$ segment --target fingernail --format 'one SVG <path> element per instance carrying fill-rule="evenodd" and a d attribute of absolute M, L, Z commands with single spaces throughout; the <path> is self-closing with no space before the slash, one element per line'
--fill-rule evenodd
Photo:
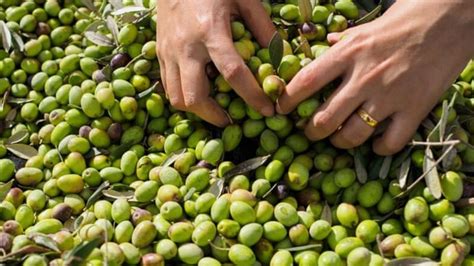
<path fill-rule="evenodd" d="M 261 111 L 264 116 L 273 116 L 274 112 L 274 107 L 272 106 L 267 106 L 263 108 L 262 109 Z"/>

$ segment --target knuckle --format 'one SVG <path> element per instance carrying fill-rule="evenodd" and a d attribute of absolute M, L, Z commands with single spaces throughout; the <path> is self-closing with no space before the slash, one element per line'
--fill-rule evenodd
<path fill-rule="evenodd" d="M 174 108 L 182 110 L 185 109 L 185 105 L 183 100 L 178 97 L 174 96 L 169 96 L 169 101 L 170 103 Z"/>
<path fill-rule="evenodd" d="M 316 129 L 317 127 L 319 131 L 322 131 L 328 134 L 332 127 L 332 120 L 333 116 L 328 112 L 327 111 L 323 111 L 323 112 L 318 113 L 313 120 L 313 124 Z"/>
<path fill-rule="evenodd" d="M 199 105 L 198 97 L 197 97 L 193 95 L 191 96 L 185 97 L 184 102 L 184 107 L 189 110 L 195 109 L 195 107 Z"/>
<path fill-rule="evenodd" d="M 238 62 L 229 62 L 223 66 L 222 73 L 222 74 L 226 80 L 234 80 L 240 76 L 243 72 L 243 68 L 244 69 L 242 64 Z"/>

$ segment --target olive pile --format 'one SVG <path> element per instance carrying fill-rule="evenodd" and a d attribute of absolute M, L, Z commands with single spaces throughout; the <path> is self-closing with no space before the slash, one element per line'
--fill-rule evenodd
<path fill-rule="evenodd" d="M 159 67 L 155 49 L 155 1 L 145 1 L 5 0 L 0 3 L 0 30 L 3 48 L 0 52 L 0 264 L 47 265 L 276 265 L 373 265 L 439 262 L 443 265 L 474 265 L 474 210 L 469 199 L 474 193 L 469 174 L 474 171 L 474 122 L 472 118 L 474 107 L 474 62 L 470 62 L 421 127 L 412 144 L 396 156 L 384 158 L 373 155 L 368 144 L 349 151 L 335 149 L 328 141 L 309 142 L 300 129 L 332 89 L 334 84 L 300 104 L 292 114 L 264 118 L 239 98 L 221 75 L 209 75 L 214 85 L 213 96 L 235 122 L 222 130 L 214 129 L 192 114 L 179 111 L 170 106 L 159 82 Z M 283 3 L 261 2 L 274 21 L 282 38 L 281 62 L 275 66 L 273 48 L 263 48 L 255 43 L 243 23 L 236 21 L 231 25 L 235 46 L 269 97 L 275 100 L 298 71 L 330 48 L 325 39 L 328 32 L 339 32 L 359 22 L 359 7 L 351 0 L 321 1 L 304 18 L 296 0 Z"/>

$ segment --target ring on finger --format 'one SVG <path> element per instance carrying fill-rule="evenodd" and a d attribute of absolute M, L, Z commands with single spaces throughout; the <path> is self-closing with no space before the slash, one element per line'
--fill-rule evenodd
<path fill-rule="evenodd" d="M 373 128 L 377 127 L 377 126 L 379 122 L 371 116 L 368 112 L 361 108 L 359 108 L 356 113 L 367 125 Z"/>

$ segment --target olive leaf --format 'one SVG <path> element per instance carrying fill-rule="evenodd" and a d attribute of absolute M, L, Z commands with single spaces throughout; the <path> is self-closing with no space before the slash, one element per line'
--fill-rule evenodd
<path fill-rule="evenodd" d="M 300 13 L 303 20 L 303 21 L 308 22 L 311 20 L 312 14 L 312 6 L 310 0 L 298 0 L 298 4 Z"/>
<path fill-rule="evenodd" d="M 222 193 L 224 189 L 225 181 L 223 178 L 219 178 L 221 179 L 218 179 L 209 187 L 208 192 L 213 194 L 214 195 L 218 198 Z"/>
<path fill-rule="evenodd" d="M 275 31 L 275 32 L 268 46 L 270 57 L 271 63 L 276 70 L 279 66 L 283 57 L 284 47 L 282 38 L 278 31 Z"/>
<path fill-rule="evenodd" d="M 376 5 L 375 1 L 371 0 L 356 0 L 356 1 L 365 11 L 369 12 L 374 9 L 377 5 Z"/>
<path fill-rule="evenodd" d="M 441 143 L 444 139 L 447 124 L 448 120 L 449 112 L 450 111 L 449 108 L 447 100 L 444 100 L 442 106 L 442 112 L 441 117 L 439 123 L 439 133 L 440 141 Z"/>
<path fill-rule="evenodd" d="M 410 184 L 405 191 L 396 196 L 396 198 L 400 198 L 406 196 L 417 184 L 423 180 L 428 173 L 440 163 L 455 146 L 456 144 L 452 143 L 448 148 L 432 165 L 429 169 L 425 169 L 427 170 L 422 172 L 424 173 L 420 175 L 414 182 Z"/>
<path fill-rule="evenodd" d="M 129 13 L 135 13 L 148 11 L 148 9 L 144 7 L 136 6 L 127 6 L 114 11 L 113 13 L 112 11 L 112 15 L 118 16 L 123 15 Z"/>
<path fill-rule="evenodd" d="M 120 157 L 133 146 L 132 144 L 128 143 L 124 143 L 114 149 L 110 152 L 110 156 L 111 160 L 114 160 Z"/>
<path fill-rule="evenodd" d="M 81 226 L 84 219 L 84 215 L 83 214 L 79 216 L 74 220 L 73 227 L 73 231 L 76 232 L 80 229 Z"/>
<path fill-rule="evenodd" d="M 12 187 L 13 183 L 13 179 L 6 183 L 0 183 L 0 201 L 3 201 Z"/>
<path fill-rule="evenodd" d="M 294 247 L 286 248 L 281 248 L 277 250 L 285 250 L 290 252 L 294 252 L 307 250 L 311 249 L 320 248 L 323 246 L 320 244 L 309 244 L 307 245 Z"/>
<path fill-rule="evenodd" d="M 8 90 L 3 94 L 3 98 L 1 99 L 0 100 L 0 109 L 3 109 L 4 108 L 4 104 L 8 102 L 8 99 L 10 94 L 10 90 Z"/>
<path fill-rule="evenodd" d="M 138 94 L 136 98 L 138 99 L 142 99 L 147 97 L 153 93 L 154 92 L 155 92 L 159 84 L 159 82 L 155 82 L 153 86 L 152 86 L 146 90 L 143 91 Z"/>
<path fill-rule="evenodd" d="M 410 169 L 411 163 L 411 158 L 409 157 L 407 157 L 402 163 L 400 167 L 398 178 L 398 180 L 399 184 L 402 189 L 406 186 L 408 176 L 409 176 Z"/>
<path fill-rule="evenodd" d="M 19 105 L 31 102 L 35 101 L 33 99 L 17 98 L 9 98 L 7 102 L 13 104 L 21 104 Z"/>
<path fill-rule="evenodd" d="M 92 32 L 97 31 L 98 27 L 104 24 L 105 23 L 101 20 L 95 20 L 87 26 L 84 31 L 85 32 L 91 31 Z"/>
<path fill-rule="evenodd" d="M 187 200 L 191 199 L 191 198 L 196 191 L 196 188 L 195 187 L 191 187 L 184 197 L 183 196 L 183 201 L 187 201 Z"/>
<path fill-rule="evenodd" d="M 166 167 L 172 165 L 181 155 L 185 153 L 187 149 L 185 148 L 184 148 L 170 154 L 167 158 L 167 159 L 162 162 L 160 166 Z"/>
<path fill-rule="evenodd" d="M 111 184 L 107 181 L 105 181 L 99 186 L 89 198 L 85 206 L 85 209 L 87 209 L 91 206 L 103 196 L 102 191 L 109 187 L 110 185 Z"/>
<path fill-rule="evenodd" d="M 381 244 L 383 237 L 384 236 L 380 233 L 376 235 L 376 245 L 378 249 L 380 256 L 382 256 L 382 258 L 385 258 L 385 256 L 383 252 Z"/>
<path fill-rule="evenodd" d="M 369 163 L 366 168 L 368 173 L 368 178 L 379 178 L 380 171 L 382 167 L 384 159 L 384 157 L 377 156 L 372 160 Z"/>
<path fill-rule="evenodd" d="M 425 150 L 425 153 L 423 165 L 423 171 L 428 173 L 425 176 L 425 180 L 426 184 L 430 191 L 433 196 L 437 199 L 441 198 L 442 194 L 442 190 L 438 171 L 434 161 L 433 153 L 429 145 Z"/>
<path fill-rule="evenodd" d="M 119 191 L 112 189 L 106 189 L 108 190 L 103 190 L 102 193 L 105 196 L 109 198 L 116 199 L 125 199 L 129 200 L 134 198 L 134 190 Z"/>
<path fill-rule="evenodd" d="M 38 153 L 38 151 L 33 147 L 29 145 L 16 143 L 14 144 L 9 144 L 5 145 L 8 151 L 21 158 L 27 160 L 37 155 Z"/>
<path fill-rule="evenodd" d="M 91 31 L 86 31 L 84 34 L 87 39 L 93 43 L 100 46 L 113 47 L 114 45 L 113 41 L 109 38 L 99 33 Z"/>
<path fill-rule="evenodd" d="M 28 236 L 28 238 L 40 246 L 42 246 L 50 249 L 57 252 L 61 252 L 57 245 L 57 243 L 50 237 L 44 234 L 40 233 L 30 233 Z"/>
<path fill-rule="evenodd" d="M 386 156 L 383 160 L 383 161 L 382 165 L 379 171 L 379 175 L 380 179 L 386 179 L 388 175 L 391 168 L 392 161 L 393 157 L 391 156 Z"/>
<path fill-rule="evenodd" d="M 118 0 L 109 0 L 109 2 L 113 8 L 113 10 L 118 10 L 122 8 L 123 8 L 123 4 L 122 1 Z"/>
<path fill-rule="evenodd" d="M 21 37 L 18 33 L 14 32 L 10 32 L 12 33 L 13 46 L 18 50 L 21 52 L 25 51 L 24 50 L 24 43 Z M 31 39 L 34 37 L 30 36 L 30 40 Z"/>
<path fill-rule="evenodd" d="M 331 12 L 327 18 L 325 24 L 326 22 L 326 26 L 329 26 L 333 20 L 335 14 L 333 13 L 335 12 Z"/>
<path fill-rule="evenodd" d="M 362 162 L 363 161 L 362 154 L 359 148 L 355 148 L 357 149 L 354 149 L 354 161 L 357 178 L 359 182 L 363 184 L 367 182 L 367 171 L 365 167 Z"/>
<path fill-rule="evenodd" d="M 224 180 L 227 180 L 237 175 L 244 174 L 254 170 L 266 163 L 267 161 L 271 156 L 272 155 L 265 155 L 267 156 L 263 156 L 250 159 L 243 162 L 237 165 L 225 173 L 223 177 Z"/>
<path fill-rule="evenodd" d="M 382 6 L 381 5 L 377 5 L 377 6 L 361 18 L 355 21 L 355 25 L 360 25 L 369 22 L 373 20 L 380 14 L 382 10 Z"/>
<path fill-rule="evenodd" d="M 111 17 L 113 16 L 107 16 L 106 23 L 108 28 L 112 34 L 115 44 L 116 45 L 118 46 L 119 45 L 118 40 L 118 36 L 119 32 L 118 27 L 115 20 Z"/>
<path fill-rule="evenodd" d="M 444 159 L 443 158 L 442 165 L 443 169 L 448 170 L 453 166 L 454 162 L 455 159 L 458 154 L 458 153 L 457 149 L 452 149 Z M 443 149 L 444 150 L 446 149 L 446 145 Z"/>
<path fill-rule="evenodd" d="M 97 9 L 92 0 L 81 0 L 81 3 L 87 8 L 92 11 L 96 12 L 97 10 Z"/>
<path fill-rule="evenodd" d="M 305 55 L 307 57 L 311 59 L 314 59 L 313 53 L 312 52 L 311 47 L 307 39 L 301 31 L 302 30 L 297 30 L 299 31 L 300 39 L 300 44 L 298 48 L 295 50 L 301 50 Z"/>
<path fill-rule="evenodd" d="M 26 139 L 29 135 L 28 131 L 26 130 L 21 130 L 12 135 L 8 138 L 5 144 L 13 144 L 21 142 Z"/>
<path fill-rule="evenodd" d="M 70 251 L 71 252 L 65 253 L 63 260 L 65 261 L 65 265 L 78 266 L 82 265 L 85 260 L 96 247 L 98 247 L 101 241 L 98 237 L 96 239 L 89 241 L 82 242 Z"/>
<path fill-rule="evenodd" d="M 326 221 L 330 224 L 332 225 L 332 212 L 330 207 L 326 201 L 325 203 L 322 210 L 321 216 L 321 220 L 325 220 Z"/>
<path fill-rule="evenodd" d="M 12 258 L 29 254 L 41 254 L 52 251 L 50 249 L 36 245 L 31 244 L 31 245 L 26 246 L 16 251 L 10 253 L 4 256 L 0 257 L 0 263 L 3 263 L 12 260 Z"/>
<path fill-rule="evenodd" d="M 401 258 L 390 260 L 391 261 L 385 263 L 385 266 L 404 266 L 408 265 L 415 266 L 438 266 L 439 264 L 438 262 L 432 261 L 432 260 L 428 258 L 418 257 L 404 257 L 406 258 Z"/>
<path fill-rule="evenodd" d="M 3 47 L 7 52 L 10 51 L 10 50 L 12 46 L 12 40 L 11 33 L 9 29 L 3 20 L 0 20 L 0 33 L 2 37 L 2 41 Z"/>
<path fill-rule="evenodd" d="M 141 7 L 145 6 L 143 4 L 143 1 L 141 0 L 135 0 L 133 1 L 135 5 L 136 6 Z"/>

